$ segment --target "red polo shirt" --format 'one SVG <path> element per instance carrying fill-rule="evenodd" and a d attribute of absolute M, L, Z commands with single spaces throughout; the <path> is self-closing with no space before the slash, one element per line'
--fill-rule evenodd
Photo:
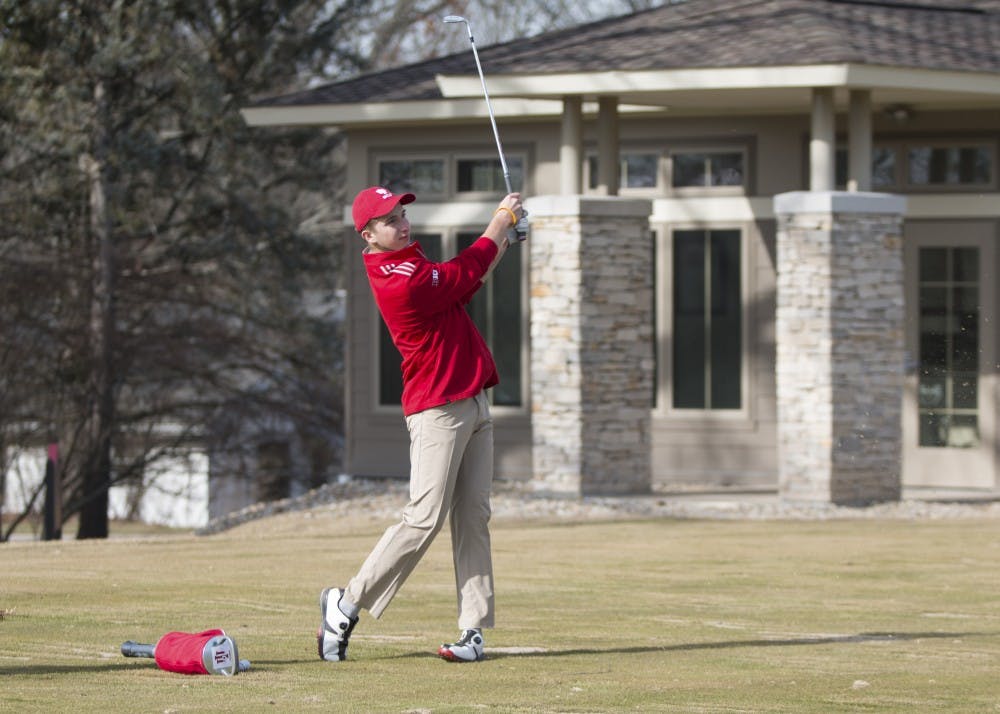
<path fill-rule="evenodd" d="M 434 263 L 428 260 L 417 242 L 399 251 L 379 253 L 364 252 L 363 258 L 376 303 L 388 328 L 394 343 L 402 356 L 402 407 L 405 415 L 474 396 L 483 389 L 496 385 L 499 380 L 491 352 L 464 307 L 482 285 L 481 279 L 497 254 L 497 246 L 488 238 L 483 236 L 453 259 L 442 263 Z"/>

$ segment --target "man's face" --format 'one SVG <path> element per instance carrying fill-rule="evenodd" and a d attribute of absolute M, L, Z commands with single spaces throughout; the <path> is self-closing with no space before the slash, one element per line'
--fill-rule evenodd
<path fill-rule="evenodd" d="M 405 208 L 398 203 L 390 213 L 372 220 L 361 234 L 372 252 L 391 252 L 403 249 L 410 244 L 410 224 L 407 218 Z"/>

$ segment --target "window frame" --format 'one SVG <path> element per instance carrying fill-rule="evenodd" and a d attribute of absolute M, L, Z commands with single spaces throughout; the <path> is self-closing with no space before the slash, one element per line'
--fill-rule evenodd
<path fill-rule="evenodd" d="M 986 191 L 995 191 L 998 185 L 997 154 L 997 140 L 984 137 L 973 137 L 968 138 L 924 139 L 917 137 L 910 137 L 900 143 L 901 166 L 897 170 L 897 177 L 901 190 L 908 193 L 934 193 L 953 192 L 957 193 L 968 192 L 980 193 Z M 989 156 L 991 173 L 990 181 L 983 183 L 912 183 L 910 179 L 910 151 L 916 148 L 945 149 L 954 148 L 986 148 Z"/>
<path fill-rule="evenodd" d="M 375 177 L 371 185 L 382 185 L 381 178 L 381 163 L 391 161 L 426 161 L 431 160 L 440 161 L 442 165 L 442 172 L 443 192 L 413 190 L 423 198 L 439 199 L 449 197 L 449 187 L 452 181 L 451 166 L 448 160 L 435 153 L 411 152 L 386 152 L 373 153 L 371 175 Z"/>
<path fill-rule="evenodd" d="M 655 355 L 657 382 L 654 388 L 655 404 L 652 411 L 654 418 L 662 419 L 672 427 L 681 429 L 701 427 L 712 424 L 724 425 L 728 428 L 755 429 L 756 407 L 755 402 L 756 386 L 753 381 L 757 356 L 750 336 L 755 324 L 754 298 L 756 287 L 752 278 L 755 268 L 754 245 L 762 239 L 753 226 L 744 222 L 722 222 L 709 224 L 685 222 L 681 223 L 663 223 L 654 227 L 657 259 L 655 268 L 656 331 L 657 335 Z M 674 316 L 673 306 L 674 232 L 696 230 L 707 232 L 732 230 L 739 232 L 740 260 L 741 340 L 740 405 L 738 409 L 686 409 L 673 407 L 673 360 Z"/>
<path fill-rule="evenodd" d="M 441 161 L 443 165 L 443 178 L 444 190 L 440 192 L 414 191 L 422 202 L 436 202 L 446 200 L 471 202 L 489 200 L 503 196 L 507 190 L 502 186 L 498 191 L 459 191 L 458 186 L 458 162 L 462 160 L 481 160 L 500 161 L 497 152 L 484 147 L 471 147 L 458 149 L 442 147 L 432 147 L 418 151 L 407 150 L 402 152 L 392 147 L 380 147 L 369 150 L 369 176 L 374 177 L 372 185 L 380 185 L 381 163 L 389 161 L 424 161 L 428 160 Z M 520 161 L 522 169 L 522 186 L 513 185 L 513 189 L 526 195 L 530 193 L 531 153 L 526 147 L 516 146 L 512 150 L 505 148 L 505 159 L 509 167 L 515 161 Z"/>
<path fill-rule="evenodd" d="M 753 194 L 754 154 L 752 138 L 727 138 L 722 140 L 685 138 L 669 139 L 664 140 L 621 143 L 619 149 L 619 163 L 623 154 L 649 154 L 658 156 L 657 181 L 655 187 L 629 187 L 619 186 L 618 195 L 641 197 L 693 197 L 748 196 Z M 743 182 L 737 186 L 693 186 L 676 188 L 672 186 L 673 156 L 681 153 L 740 154 L 743 166 Z M 596 163 L 598 153 L 595 146 L 589 144 L 584 151 L 581 175 L 585 193 L 592 194 L 596 191 L 592 186 L 592 164 Z"/>
<path fill-rule="evenodd" d="M 1000 152 L 997 139 L 987 135 L 973 134 L 968 137 L 940 136 L 874 137 L 872 149 L 889 149 L 895 153 L 894 180 L 892 184 L 872 188 L 873 191 L 912 194 L 947 193 L 973 193 L 994 192 L 1000 189 L 1000 167 L 998 163 Z M 910 182 L 910 149 L 925 147 L 933 149 L 944 148 L 987 148 L 991 163 L 991 180 L 987 183 L 938 183 L 916 184 Z M 836 147 L 837 154 L 848 151 L 847 137 L 839 137 Z M 808 154 L 807 159 L 803 183 L 808 184 Z M 837 190 L 846 189 L 846 184 L 837 183 Z"/>
<path fill-rule="evenodd" d="M 918 298 L 916 331 L 918 351 L 915 357 L 917 362 L 915 407 L 918 420 L 916 445 L 917 449 L 944 449 L 981 448 L 987 436 L 983 430 L 983 381 L 980 376 L 983 351 L 981 347 L 984 336 L 980 328 L 984 318 L 981 305 L 983 292 L 981 278 L 984 272 L 982 265 L 982 251 L 979 246 L 918 246 L 915 253 L 916 263 L 914 270 Z M 946 329 L 942 333 L 947 353 L 945 357 L 945 371 L 943 375 L 943 404 L 928 406 L 924 404 L 921 389 L 924 385 L 924 379 L 933 377 L 925 369 L 922 345 L 924 318 L 922 295 L 925 288 L 944 290 L 946 306 L 952 303 L 955 288 L 975 288 L 978 303 L 975 316 L 977 349 L 975 370 L 964 370 L 973 374 L 976 380 L 975 406 L 955 406 L 955 388 L 954 383 L 960 371 L 952 368 L 950 364 L 956 355 L 953 335 L 955 331 Z M 975 417 L 976 443 L 964 445 L 949 443 L 923 443 L 923 417 L 936 415 L 947 417 Z M 976 254 L 976 276 L 974 280 L 961 280 L 954 275 L 954 270 L 949 271 L 940 279 L 925 279 L 921 270 L 924 251 L 945 250 L 945 266 L 953 268 L 956 251 L 973 250 Z M 944 313 L 945 327 L 951 327 L 957 312 L 953 309 Z"/>
<path fill-rule="evenodd" d="M 667 195 L 675 197 L 704 196 L 734 196 L 751 195 L 751 152 L 748 142 L 732 143 L 717 143 L 709 142 L 687 143 L 678 142 L 670 146 L 665 153 L 664 179 Z M 743 168 L 741 185 L 711 186 L 693 186 L 673 187 L 673 166 L 674 156 L 681 154 L 740 154 Z"/>
<path fill-rule="evenodd" d="M 619 185 L 618 192 L 619 196 L 654 197 L 663 195 L 666 190 L 665 157 L 665 151 L 662 146 L 653 144 L 634 144 L 622 143 L 619 148 L 619 166 L 620 168 L 625 154 L 651 155 L 657 158 L 656 183 L 653 187 L 628 187 Z M 584 153 L 582 172 L 582 181 L 585 188 L 585 193 L 595 193 L 597 188 L 591 184 L 596 180 L 594 172 L 598 158 L 598 152 L 596 147 L 589 147 Z M 620 181 L 624 176 L 619 167 Z"/>
<path fill-rule="evenodd" d="M 483 200 L 495 197 L 499 194 L 506 195 L 506 187 L 502 186 L 496 191 L 472 190 L 460 190 L 458 185 L 459 175 L 458 162 L 468 160 L 474 161 L 483 160 L 494 161 L 500 163 L 498 153 L 457 151 L 451 153 L 449 161 L 453 178 L 450 187 L 452 197 L 470 200 Z M 527 165 L 527 157 L 525 153 L 516 151 L 512 152 L 505 151 L 505 159 L 509 170 L 514 160 L 521 161 L 522 184 L 526 183 Z M 513 190 L 518 191 L 517 184 L 512 173 L 511 179 Z"/>

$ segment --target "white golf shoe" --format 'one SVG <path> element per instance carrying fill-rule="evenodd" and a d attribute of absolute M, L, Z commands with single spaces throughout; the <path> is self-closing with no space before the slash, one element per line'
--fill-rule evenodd
<path fill-rule="evenodd" d="M 460 638 L 456 643 L 442 644 L 438 651 L 439 656 L 449 661 L 456 662 L 472 662 L 484 659 L 484 641 L 480 629 L 466 629 L 462 633 Z"/>
<path fill-rule="evenodd" d="M 322 621 L 317 633 L 318 654 L 321 659 L 332 662 L 345 660 L 347 648 L 350 636 L 358 621 L 358 617 L 350 618 L 339 609 L 339 602 L 345 591 L 340 588 L 327 588 L 322 591 L 320 598 L 320 605 L 322 613 Z"/>

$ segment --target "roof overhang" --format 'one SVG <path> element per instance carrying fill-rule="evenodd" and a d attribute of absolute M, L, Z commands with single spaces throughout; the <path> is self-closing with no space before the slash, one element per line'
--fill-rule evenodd
<path fill-rule="evenodd" d="M 979 73 L 876 66 L 845 63 L 827 65 L 686 69 L 628 72 L 619 71 L 534 75 L 500 75 L 487 78 L 491 96 L 502 97 L 512 96 L 553 99 L 575 95 L 590 99 L 613 95 L 625 104 L 655 106 L 674 114 L 693 114 L 715 111 L 766 113 L 809 110 L 813 88 L 833 88 L 838 106 L 847 107 L 849 90 L 871 90 L 874 106 L 904 104 L 923 109 L 1000 107 L 1000 73 Z M 478 76 L 441 76 L 436 77 L 438 85 L 445 98 L 472 96 L 482 91 Z"/>
<path fill-rule="evenodd" d="M 905 104 L 919 109 L 1000 108 L 1000 73 L 957 72 L 842 63 L 823 65 L 593 72 L 550 74 L 493 75 L 486 78 L 494 112 L 499 117 L 530 119 L 561 116 L 563 97 L 580 95 L 584 100 L 584 113 L 593 113 L 599 98 L 612 95 L 618 99 L 620 113 L 665 112 L 678 115 L 721 112 L 772 113 L 809 111 L 813 88 L 833 88 L 838 106 L 847 106 L 849 90 L 871 90 L 874 106 Z M 244 118 L 250 126 L 324 125 L 348 128 L 463 121 L 487 116 L 479 75 L 438 75 L 435 80 L 444 98 L 431 100 L 259 106 L 242 109 Z"/>
<path fill-rule="evenodd" d="M 398 124 L 431 123 L 466 120 L 489 117 L 480 86 L 480 92 L 477 98 L 441 99 L 418 101 L 373 102 L 348 104 L 327 104 L 247 107 L 240 111 L 249 126 L 299 126 L 374 127 Z M 528 117 L 537 118 L 562 116 L 563 111 L 562 99 L 532 99 L 513 97 L 491 98 L 491 105 L 497 118 Z M 620 105 L 619 112 L 626 113 L 649 111 L 660 107 Z M 597 103 L 584 103 L 585 113 L 596 113 Z"/>
<path fill-rule="evenodd" d="M 250 126 L 263 126 L 324 125 L 343 126 L 362 125 L 367 126 L 419 122 L 438 122 L 487 116 L 487 110 L 482 99 L 480 86 L 480 97 L 464 99 L 380 102 L 364 102 L 345 104 L 327 104 L 247 107 L 241 110 L 245 120 Z M 541 116 L 562 114 L 562 102 L 557 100 L 512 98 L 492 102 L 495 114 L 514 116 L 522 115 Z"/>
<path fill-rule="evenodd" d="M 639 97 L 677 92 L 741 90 L 751 89 L 842 88 L 886 89 L 975 94 L 1000 97 L 1000 74 L 944 71 L 851 64 L 827 64 L 829 65 L 682 69 L 631 72 L 623 71 L 527 75 L 500 75 L 489 77 L 490 95 L 542 98 L 557 98 L 568 95 L 591 97 L 614 95 L 626 101 L 639 101 Z M 478 76 L 437 75 L 436 81 L 445 98 L 474 96 L 483 92 Z"/>

